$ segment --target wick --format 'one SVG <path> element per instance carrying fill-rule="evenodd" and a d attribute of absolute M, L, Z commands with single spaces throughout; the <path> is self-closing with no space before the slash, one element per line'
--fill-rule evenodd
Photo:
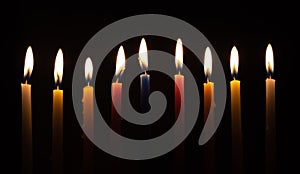
<path fill-rule="evenodd" d="M 25 84 L 27 84 L 27 80 L 26 79 Z"/>
<path fill-rule="evenodd" d="M 120 78 L 117 78 L 116 83 L 118 83 L 119 79 Z"/>
<path fill-rule="evenodd" d="M 89 84 L 91 83 L 88 82 L 88 86 L 91 86 Z"/>
<path fill-rule="evenodd" d="M 57 90 L 59 90 L 59 85 L 57 85 Z"/>
<path fill-rule="evenodd" d="M 181 74 L 179 69 L 178 75 L 182 75 Z"/>
<path fill-rule="evenodd" d="M 233 76 L 233 79 L 236 80 L 235 76 Z"/>
<path fill-rule="evenodd" d="M 207 76 L 207 83 L 209 83 L 209 78 Z"/>
<path fill-rule="evenodd" d="M 146 69 L 145 71 L 144 69 L 144 74 L 147 75 Z"/>

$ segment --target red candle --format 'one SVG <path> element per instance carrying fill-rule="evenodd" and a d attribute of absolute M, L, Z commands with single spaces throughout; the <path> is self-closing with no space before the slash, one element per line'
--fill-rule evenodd
<path fill-rule="evenodd" d="M 121 120 L 120 113 L 116 112 L 119 111 L 121 111 L 122 91 L 122 83 L 119 83 L 119 79 L 125 69 L 125 53 L 123 48 L 122 45 L 119 49 L 117 57 L 115 74 L 117 78 L 116 82 L 114 83 L 112 83 L 112 106 L 111 121 L 111 125 L 112 129 L 118 133 L 122 132 L 121 131 Z"/>
<path fill-rule="evenodd" d="M 185 127 L 184 126 L 184 77 L 181 73 L 183 65 L 183 48 L 181 39 L 178 39 L 177 41 L 175 55 L 175 62 L 176 68 L 178 71 L 178 75 L 177 73 L 174 77 L 175 81 L 174 87 L 175 93 L 175 121 L 177 121 L 178 117 L 179 117 L 183 118 L 181 119 L 182 123 L 179 125 L 182 125 L 175 134 L 175 138 L 184 136 Z M 176 172 L 183 172 L 183 163 L 185 159 L 185 149 L 184 144 L 182 144 L 176 149 L 175 154 L 175 168 Z"/>

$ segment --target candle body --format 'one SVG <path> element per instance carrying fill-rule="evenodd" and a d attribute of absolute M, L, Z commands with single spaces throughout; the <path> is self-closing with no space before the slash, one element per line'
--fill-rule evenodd
<path fill-rule="evenodd" d="M 275 116 L 275 80 L 273 79 L 266 79 L 266 133 L 266 148 L 265 146 L 266 152 L 266 167 L 267 173 L 272 173 L 276 172 L 276 126 L 275 121 L 276 123 Z"/>
<path fill-rule="evenodd" d="M 213 129 L 214 125 L 214 109 L 215 105 L 214 100 L 214 83 L 210 82 L 206 82 L 208 83 L 204 83 L 204 123 L 210 128 L 208 129 Z M 215 158 L 215 138 L 213 137 L 205 144 L 204 149 L 204 164 L 205 162 L 204 168 L 204 172 L 207 173 L 216 173 Z M 207 121 L 208 117 L 209 115 L 212 119 L 213 118 L 210 122 Z"/>
<path fill-rule="evenodd" d="M 22 96 L 22 173 L 32 173 L 32 164 L 33 166 L 32 159 L 32 117 L 31 98 L 31 85 L 27 84 L 21 84 Z"/>
<path fill-rule="evenodd" d="M 231 116 L 232 136 L 232 173 L 242 173 L 243 167 L 243 152 L 242 135 L 241 116 L 240 87 L 240 81 L 236 80 L 232 80 L 230 83 L 231 95 Z"/>
<path fill-rule="evenodd" d="M 53 173 L 57 174 L 58 173 L 63 173 L 63 90 L 55 89 L 57 90 L 53 90 L 53 106 L 52 131 L 52 159 L 53 169 Z"/>
<path fill-rule="evenodd" d="M 178 74 L 174 76 L 175 82 L 174 86 L 175 96 L 175 101 L 174 105 L 175 109 L 175 121 L 180 121 L 182 122 L 178 124 L 182 125 L 176 130 L 174 139 L 183 137 L 184 135 L 185 128 L 184 123 L 184 107 L 184 76 L 179 74 Z M 174 172 L 184 173 L 185 150 L 185 145 L 184 142 L 176 148 L 175 154 L 174 158 L 175 158 Z M 181 120 L 178 120 L 178 117 L 181 117 Z"/>
<path fill-rule="evenodd" d="M 83 101 L 82 99 L 83 105 L 83 126 L 86 131 L 89 136 L 90 134 L 93 138 L 94 136 L 94 88 L 91 86 L 87 86 L 83 88 Z M 84 173 L 93 173 L 93 157 L 94 153 L 93 148 L 94 147 L 92 142 L 91 142 L 88 138 L 84 133 L 83 138 L 83 167 Z"/>
<path fill-rule="evenodd" d="M 182 110 L 182 114 L 184 114 L 184 77 L 185 76 L 177 74 L 179 75 L 175 75 L 175 118 L 176 120 L 180 113 L 180 106 Z M 182 91 L 181 93 L 179 92 Z M 183 106 L 180 105 L 182 104 Z"/>
<path fill-rule="evenodd" d="M 112 107 L 111 124 L 112 129 L 118 133 L 122 132 L 121 131 L 121 120 L 120 113 L 116 112 L 118 111 L 116 110 L 121 111 L 122 92 L 122 91 L 122 83 L 112 83 L 112 102 L 113 100 Z"/>
<path fill-rule="evenodd" d="M 150 105 L 148 100 L 150 91 L 150 75 L 146 74 L 142 74 L 141 76 L 140 74 L 140 81 L 141 91 L 140 100 L 141 106 L 141 110 L 144 114 L 146 112 L 150 109 Z"/>

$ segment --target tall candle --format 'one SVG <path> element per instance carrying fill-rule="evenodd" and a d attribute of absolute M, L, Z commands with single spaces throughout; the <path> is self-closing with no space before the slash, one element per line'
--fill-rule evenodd
<path fill-rule="evenodd" d="M 150 108 L 150 106 L 148 101 L 150 90 L 150 75 L 147 74 L 148 62 L 148 58 L 147 47 L 144 37 L 141 41 L 139 51 L 139 57 L 138 59 L 141 67 L 144 72 L 144 74 L 141 74 L 140 77 L 140 81 L 141 93 L 140 97 L 141 109 L 142 112 L 147 112 Z"/>
<path fill-rule="evenodd" d="M 90 58 L 87 58 L 85 64 L 85 76 L 88 83 L 83 89 L 83 101 L 82 99 L 83 105 L 83 126 L 86 131 L 88 135 L 94 136 L 94 87 L 90 86 L 89 82 L 92 78 L 93 71 L 93 67 L 92 62 Z M 93 143 L 88 139 L 86 135 L 83 135 L 83 167 L 84 173 L 93 173 L 94 161 L 94 152 L 93 147 L 94 149 Z"/>
<path fill-rule="evenodd" d="M 118 133 L 122 132 L 121 131 L 121 119 L 120 114 L 122 114 L 117 112 L 117 111 L 121 111 L 122 92 L 122 83 L 119 82 L 120 78 L 122 75 L 125 69 L 125 53 L 123 47 L 124 46 L 121 46 L 118 51 L 118 53 L 116 63 L 115 75 L 117 78 L 116 82 L 112 83 L 112 107 L 111 124 L 112 128 Z"/>
<path fill-rule="evenodd" d="M 210 77 L 212 72 L 212 55 L 211 51 L 209 47 L 207 47 L 205 51 L 204 60 L 204 72 L 207 79 L 207 83 L 204 83 L 204 121 L 206 122 L 208 117 L 209 116 L 213 118 L 214 116 L 214 109 L 215 105 L 214 100 L 214 83 L 210 81 Z M 204 164 L 205 162 L 204 169 L 205 173 L 216 173 L 215 158 L 215 137 L 211 138 L 209 142 L 207 142 L 204 148 Z M 205 124 L 211 128 L 209 129 L 213 129 L 214 125 L 214 118 L 212 122 L 209 122 Z"/>
<path fill-rule="evenodd" d="M 22 99 L 22 173 L 32 173 L 33 162 L 32 159 L 32 115 L 31 94 L 31 85 L 27 83 L 32 72 L 33 68 L 33 55 L 32 48 L 28 47 L 26 54 L 25 60 L 24 71 L 25 84 L 21 83 Z"/>
<path fill-rule="evenodd" d="M 276 126 L 275 115 L 276 117 L 275 110 L 275 81 L 271 76 L 274 70 L 274 62 L 273 51 L 271 46 L 270 43 L 267 47 L 266 52 L 266 69 L 268 74 L 268 78 L 266 80 L 266 130 L 265 134 L 266 140 L 265 148 L 266 152 L 266 173 L 276 173 L 276 166 L 277 161 L 276 156 L 277 156 L 276 149 L 277 149 L 276 144 Z"/>
<path fill-rule="evenodd" d="M 60 48 L 57 54 L 55 62 L 54 75 L 56 87 L 57 88 L 53 90 L 53 108 L 52 129 L 52 166 L 53 164 L 52 172 L 56 174 L 60 174 L 63 173 L 63 90 L 60 89 L 60 85 L 62 81 L 63 73 L 63 54 L 61 49 Z"/>
<path fill-rule="evenodd" d="M 175 122 L 179 117 L 183 118 L 181 119 L 182 123 L 179 125 L 183 125 L 175 133 L 175 137 L 173 138 L 179 137 L 183 137 L 185 129 L 184 124 L 184 76 L 181 72 L 183 67 L 183 47 L 181 39 L 178 39 L 176 44 L 175 57 L 175 65 L 178 72 L 174 77 L 175 84 L 174 85 L 175 96 L 175 101 L 174 105 L 175 109 Z M 185 150 L 184 143 L 182 143 L 177 149 L 175 153 L 175 166 L 178 166 L 174 169 L 178 172 L 183 172 L 183 167 L 182 163 L 185 159 Z"/>
<path fill-rule="evenodd" d="M 240 81 L 236 80 L 237 72 L 238 74 L 239 57 L 237 48 L 234 46 L 231 51 L 230 61 L 230 65 L 232 76 L 233 74 L 233 79 L 230 83 L 231 99 L 231 110 L 232 142 L 232 173 L 242 173 L 243 171 L 243 152 L 242 135 L 241 114 L 241 109 L 240 88 Z"/>

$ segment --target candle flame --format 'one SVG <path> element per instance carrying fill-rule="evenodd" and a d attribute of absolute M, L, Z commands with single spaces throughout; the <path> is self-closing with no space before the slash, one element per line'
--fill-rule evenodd
<path fill-rule="evenodd" d="M 176 69 L 180 70 L 179 71 L 179 74 L 182 69 L 183 65 L 183 47 L 181 39 L 179 38 L 177 41 L 176 46 L 175 57 L 175 61 Z"/>
<path fill-rule="evenodd" d="M 125 54 L 123 46 L 120 46 L 119 50 L 118 51 L 117 57 L 116 64 L 115 74 L 117 77 L 118 78 L 122 75 L 125 69 Z"/>
<path fill-rule="evenodd" d="M 205 51 L 204 60 L 204 72 L 207 77 L 209 77 L 211 75 L 212 71 L 212 55 L 211 51 L 209 47 L 207 47 Z"/>
<path fill-rule="evenodd" d="M 238 71 L 239 61 L 239 57 L 237 48 L 234 46 L 231 51 L 230 60 L 230 64 L 231 72 L 235 79 L 236 74 L 237 76 Z"/>
<path fill-rule="evenodd" d="M 143 71 L 146 71 L 148 67 L 148 55 L 146 42 L 144 38 L 142 38 L 139 49 L 139 55 L 138 59 L 140 64 L 140 68 L 141 67 Z"/>
<path fill-rule="evenodd" d="M 55 62 L 54 75 L 55 82 L 56 84 L 60 84 L 62 82 L 63 72 L 63 53 L 61 49 L 59 49 L 57 54 Z"/>
<path fill-rule="evenodd" d="M 271 74 L 272 72 L 273 74 L 274 68 L 274 59 L 273 52 L 271 44 L 268 44 L 266 51 L 266 68 L 267 72 Z"/>
<path fill-rule="evenodd" d="M 93 69 L 93 65 L 91 60 L 89 56 L 86 60 L 85 65 L 85 76 L 86 80 L 90 81 L 92 79 Z"/>
<path fill-rule="evenodd" d="M 29 46 L 26 52 L 25 60 L 24 69 L 24 76 L 26 80 L 29 78 L 32 72 L 34 63 L 33 57 L 33 53 L 32 48 L 33 47 Z"/>

